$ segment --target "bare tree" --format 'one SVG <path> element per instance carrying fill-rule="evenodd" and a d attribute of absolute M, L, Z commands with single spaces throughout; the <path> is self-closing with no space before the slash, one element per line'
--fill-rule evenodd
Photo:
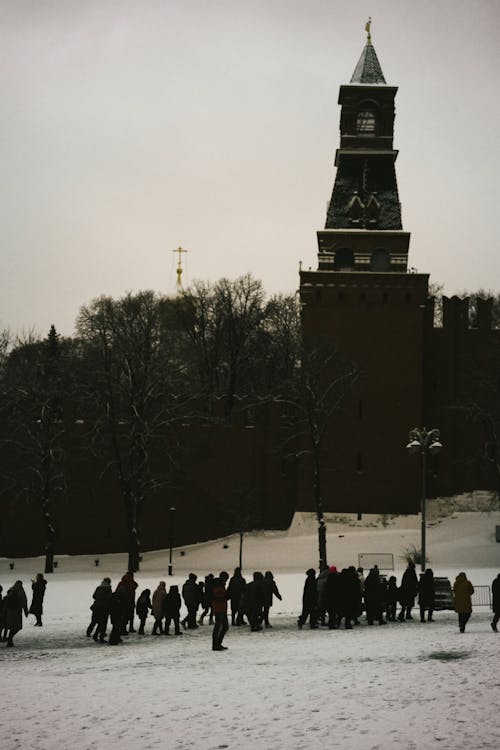
<path fill-rule="evenodd" d="M 45 341 L 37 341 L 30 335 L 28 342 L 21 343 L 10 353 L 4 368 L 2 403 L 5 412 L 4 417 L 10 426 L 9 435 L 3 441 L 3 450 L 9 457 L 8 465 L 3 473 L 3 484 L 14 496 L 34 499 L 41 511 L 45 542 L 45 573 L 53 573 L 56 534 L 52 513 L 52 503 L 56 494 L 64 490 L 65 486 L 62 461 L 64 426 L 62 393 L 66 391 L 68 384 L 61 361 L 61 342 L 53 325 Z"/>
<path fill-rule="evenodd" d="M 152 443 L 163 437 L 179 411 L 182 400 L 178 397 L 177 386 L 178 365 L 168 359 L 168 352 L 162 344 L 162 328 L 161 299 L 154 292 L 147 291 L 134 294 L 130 293 L 118 300 L 102 296 L 81 309 L 77 322 L 77 331 L 83 342 L 87 363 L 85 388 L 89 414 L 94 414 L 93 429 L 93 442 L 105 441 L 111 449 L 111 460 L 106 468 L 115 470 L 121 491 L 125 514 L 128 536 L 129 570 L 139 570 L 140 536 L 140 524 L 145 496 L 161 481 L 151 473 L 150 450 Z"/>
<path fill-rule="evenodd" d="M 358 368 L 353 364 L 342 360 L 337 351 L 330 347 L 304 350 L 300 367 L 293 379 L 286 384 L 286 388 L 280 397 L 275 398 L 275 402 L 281 405 L 286 436 L 284 446 L 292 447 L 296 456 L 307 454 L 312 458 L 312 493 L 318 527 L 319 567 L 327 563 L 326 528 L 324 518 L 322 491 L 322 473 L 325 462 L 327 448 L 331 450 L 336 420 L 350 394 L 352 387 L 358 378 Z"/>
<path fill-rule="evenodd" d="M 225 414 L 228 418 L 234 410 L 237 396 L 267 395 L 292 376 L 300 355 L 300 307 L 296 296 L 276 295 L 266 303 L 261 282 L 248 274 L 233 281 L 224 278 L 213 284 L 195 282 L 177 302 L 177 321 L 185 343 L 184 360 L 191 369 L 193 379 L 209 397 L 224 398 Z"/>

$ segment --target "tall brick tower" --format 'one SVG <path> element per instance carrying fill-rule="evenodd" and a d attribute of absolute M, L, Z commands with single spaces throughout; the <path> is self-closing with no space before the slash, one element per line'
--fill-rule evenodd
<path fill-rule="evenodd" d="M 331 341 L 342 354 L 356 363 L 362 375 L 356 393 L 332 427 L 323 482 L 324 510 L 350 512 L 418 512 L 418 462 L 409 462 L 405 448 L 409 428 L 421 424 L 422 416 L 424 325 L 429 275 L 406 272 L 410 234 L 403 230 L 395 167 L 398 152 L 393 148 L 394 104 L 397 87 L 387 84 L 372 43 L 369 24 L 367 41 L 349 84 L 340 86 L 340 143 L 335 160 L 337 171 L 324 229 L 318 231 L 318 267 L 316 271 L 300 271 L 300 284 L 305 342 L 307 346 L 324 346 L 325 340 Z"/>

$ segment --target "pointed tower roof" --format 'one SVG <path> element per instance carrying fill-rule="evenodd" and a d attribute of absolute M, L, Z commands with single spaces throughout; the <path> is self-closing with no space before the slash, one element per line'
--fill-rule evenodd
<path fill-rule="evenodd" d="M 351 84 L 386 84 L 384 76 L 374 48 L 371 41 L 371 35 L 370 31 L 371 25 L 371 17 L 365 27 L 367 34 L 367 43 L 356 66 L 350 81 Z"/>

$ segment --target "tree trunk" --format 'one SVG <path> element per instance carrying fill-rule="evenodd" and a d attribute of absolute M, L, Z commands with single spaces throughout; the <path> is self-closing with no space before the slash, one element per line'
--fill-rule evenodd
<path fill-rule="evenodd" d="M 315 446 L 314 453 L 314 466 L 313 489 L 317 520 L 318 524 L 318 539 L 319 561 L 319 570 L 327 563 L 326 528 L 324 518 L 321 494 L 319 456 L 319 446 Z"/>
<path fill-rule="evenodd" d="M 135 573 L 140 569 L 139 553 L 140 549 L 139 536 L 137 526 L 137 498 L 131 497 L 131 493 L 129 489 L 129 495 L 127 503 L 128 541 L 128 571 Z"/>
<path fill-rule="evenodd" d="M 45 573 L 54 573 L 54 550 L 52 542 L 48 542 L 45 547 Z"/>
<path fill-rule="evenodd" d="M 129 535 L 128 563 L 128 571 L 135 573 L 140 570 L 139 551 L 139 546 L 138 541 L 136 536 Z"/>
<path fill-rule="evenodd" d="M 239 534 L 240 539 L 239 546 L 239 565 L 241 571 L 242 569 L 242 558 L 243 542 L 243 538 L 244 534 L 241 530 Z"/>

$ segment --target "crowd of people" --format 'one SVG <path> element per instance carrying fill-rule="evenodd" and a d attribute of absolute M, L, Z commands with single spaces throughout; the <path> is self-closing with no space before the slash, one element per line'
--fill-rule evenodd
<path fill-rule="evenodd" d="M 151 613 L 153 621 L 151 636 L 169 635 L 172 624 L 174 636 L 182 636 L 182 629 L 194 630 L 203 625 L 206 616 L 213 627 L 213 650 L 226 650 L 222 642 L 229 626 L 227 610 L 229 602 L 232 625 L 239 626 L 248 623 L 252 632 L 272 627 L 268 616 L 275 597 L 282 598 L 271 571 L 254 573 L 251 581 L 247 583 L 238 566 L 230 579 L 228 572 L 222 571 L 217 577 L 210 573 L 201 581 L 195 573 L 190 573 L 180 592 L 177 585 L 170 586 L 167 592 L 166 581 L 160 581 L 151 596 L 151 589 L 145 588 L 136 599 L 138 585 L 132 572 L 126 572 L 113 592 L 109 577 L 104 578 L 94 592 L 91 607 L 92 614 L 86 635 L 100 643 L 119 644 L 124 636 L 132 633 L 145 634 L 146 621 Z M 105 639 L 109 619 L 111 626 L 109 640 Z M 187 611 L 181 620 L 182 601 Z M 139 620 L 138 630 L 134 626 L 134 616 Z"/>
<path fill-rule="evenodd" d="M 312 567 L 306 573 L 302 603 L 302 611 L 298 619 L 298 626 L 301 630 L 308 619 L 310 628 L 315 629 L 322 625 L 332 629 L 343 627 L 350 629 L 355 625 L 359 625 L 361 614 L 365 612 L 368 625 L 385 625 L 389 622 L 401 622 L 413 619 L 412 611 L 417 604 L 421 623 L 432 622 L 436 603 L 435 579 L 432 569 L 427 568 L 419 580 L 413 562 L 409 561 L 398 587 L 396 576 L 391 576 L 387 579 L 381 575 L 377 566 L 373 567 L 365 577 L 363 568 L 351 566 L 340 571 L 334 566 L 323 566 L 318 575 Z M 464 632 L 472 611 L 473 586 L 463 571 L 457 576 L 452 589 L 454 606 L 457 613 L 460 632 Z M 491 624 L 493 631 L 497 632 L 497 625 L 500 614 L 500 573 L 492 583 L 492 606 L 494 615 Z"/>
<path fill-rule="evenodd" d="M 282 599 L 272 572 L 254 572 L 251 580 L 247 582 L 238 566 L 231 577 L 224 570 L 217 576 L 211 573 L 200 580 L 195 573 L 190 573 L 180 591 L 178 585 L 171 585 L 168 590 L 165 581 L 160 581 L 152 594 L 149 588 L 143 589 L 137 597 L 138 584 L 132 572 L 124 574 L 113 591 L 110 577 L 104 577 L 93 593 L 91 606 L 91 619 L 85 634 L 97 643 L 120 644 L 128 634 L 146 635 L 147 619 L 152 616 L 151 636 L 171 635 L 182 636 L 184 630 L 193 630 L 203 626 L 206 617 L 212 629 L 212 650 L 217 651 L 227 650 L 222 641 L 229 627 L 228 607 L 232 626 L 248 625 L 253 633 L 272 626 L 268 618 L 275 598 Z M 395 575 L 385 579 L 375 565 L 365 577 L 363 569 L 351 566 L 340 571 L 334 566 L 323 566 L 317 576 L 313 567 L 307 571 L 302 600 L 302 609 L 297 622 L 300 630 L 309 621 L 309 628 L 350 629 L 359 624 L 364 612 L 369 626 L 412 620 L 414 606 L 418 607 L 421 623 L 432 622 L 435 605 L 435 584 L 433 572 L 429 567 L 418 579 L 414 563 L 409 561 L 398 586 Z M 41 573 L 32 582 L 32 601 L 29 608 L 22 581 L 16 581 L 3 598 L 0 585 L 0 639 L 12 648 L 14 637 L 23 627 L 23 615 L 34 614 L 36 626 L 42 627 L 43 603 L 47 582 Z M 473 585 L 461 571 L 453 584 L 453 596 L 460 632 L 464 632 L 472 611 Z M 492 583 L 492 630 L 496 632 L 500 614 L 500 573 Z M 183 602 L 187 613 L 181 620 L 181 610 Z"/>
<path fill-rule="evenodd" d="M 23 628 L 23 613 L 27 618 L 30 613 L 35 616 L 35 626 L 42 627 L 43 603 L 47 582 L 40 572 L 31 582 L 32 592 L 32 600 L 29 610 L 26 593 L 21 580 L 17 580 L 3 598 L 3 588 L 0 584 L 0 641 L 7 643 L 7 647 L 13 647 L 13 640 L 16 634 Z"/>

